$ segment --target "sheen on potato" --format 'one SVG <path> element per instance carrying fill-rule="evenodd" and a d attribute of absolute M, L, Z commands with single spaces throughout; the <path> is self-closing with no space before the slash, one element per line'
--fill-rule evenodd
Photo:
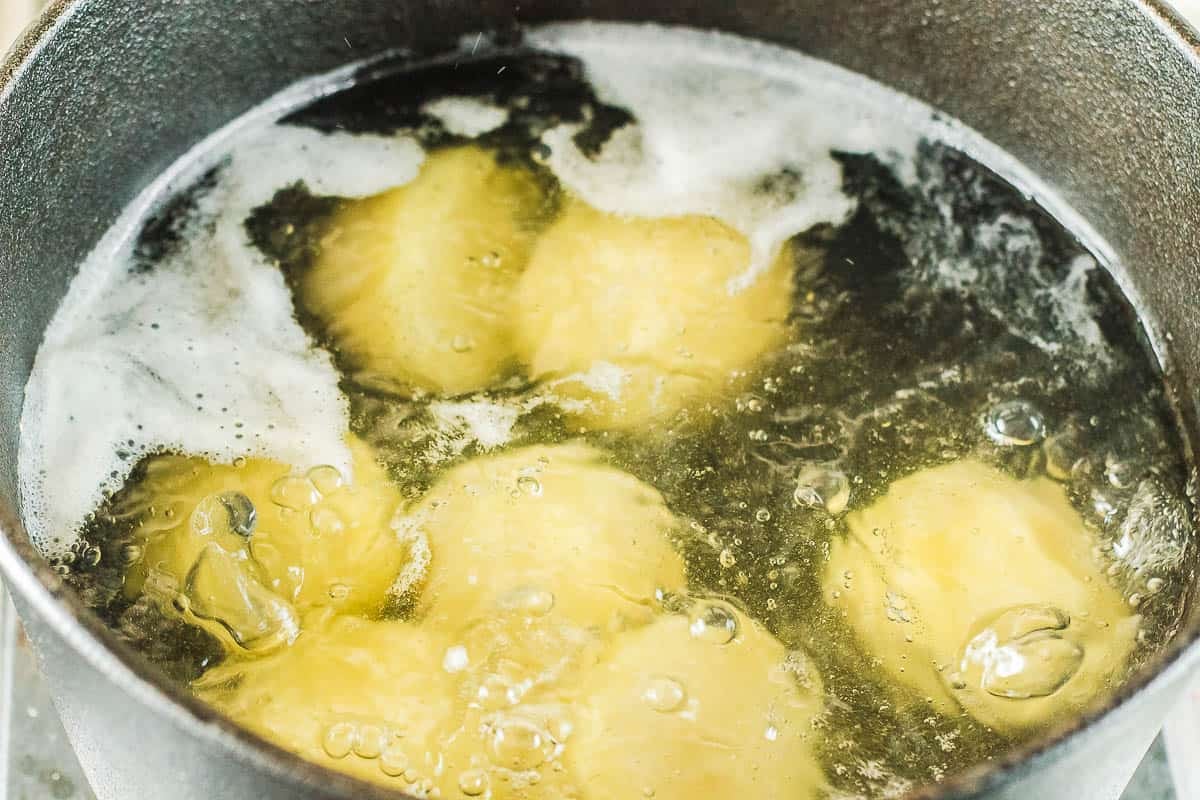
<path fill-rule="evenodd" d="M 527 170 L 499 164 L 493 154 L 472 145 L 431 152 L 414 181 L 384 194 L 351 203 L 338 212 L 311 268 L 302 274 L 296 295 L 301 307 L 314 315 L 356 377 L 367 384 L 406 390 L 421 390 L 440 395 L 460 395 L 489 387 L 513 366 L 510 301 L 517 281 L 525 267 L 545 200 L 536 179 Z"/>
<path fill-rule="evenodd" d="M 398 621 L 373 622 L 354 617 L 327 617 L 307 627 L 292 647 L 258 660 L 229 662 L 208 672 L 192 686 L 196 694 L 235 721 L 276 744 L 311 761 L 386 786 L 421 795 L 428 794 L 438 776 L 440 740 L 454 717 L 455 686 L 443 668 L 444 644 L 432 633 Z"/>
<path fill-rule="evenodd" d="M 792 292 L 791 256 L 788 248 L 749 286 L 735 290 L 732 283 L 750 268 L 750 246 L 744 236 L 716 219 L 696 216 L 651 219 L 626 217 L 601 212 L 574 200 L 538 242 L 517 290 L 516 341 L 518 354 L 534 379 L 582 424 L 601 429 L 635 429 L 669 417 L 689 405 L 718 397 L 741 371 L 784 340 Z"/>
<path fill-rule="evenodd" d="M 1004 733 L 1020 733 L 1074 714 L 1116 686 L 1134 643 L 1138 622 L 1119 593 L 1108 584 L 1093 555 L 1094 540 L 1060 486 L 1047 479 L 1019 481 L 981 463 L 967 460 L 922 471 L 895 482 L 875 504 L 848 517 L 849 536 L 834 540 L 824 579 L 826 601 L 842 610 L 863 644 L 895 680 L 947 713 L 955 713 L 959 705 L 984 724 Z"/>
<path fill-rule="evenodd" d="M 143 554 L 127 576 L 127 592 L 135 595 L 150 578 L 152 586 L 165 584 L 182 592 L 196 615 L 226 624 L 239 646 L 268 633 L 255 628 L 270 623 L 255 616 L 287 615 L 289 606 L 300 612 L 312 607 L 330 607 L 345 612 L 370 612 L 380 608 L 401 574 L 422 567 L 422 548 L 400 536 L 391 524 L 401 499 L 367 445 L 354 437 L 349 440 L 355 475 L 351 481 L 328 465 L 301 472 L 267 458 L 241 459 L 233 465 L 212 464 L 200 458 L 158 456 L 146 463 L 144 480 L 132 486 L 122 505 L 137 519 L 136 534 Z"/>
<path fill-rule="evenodd" d="M 477 458 L 447 472 L 405 520 L 430 544 L 432 559 L 423 601 L 427 615 L 439 625 L 464 626 L 498 611 L 542 606 L 574 624 L 606 628 L 624 619 L 645 617 L 659 590 L 680 590 L 685 584 L 683 561 L 669 540 L 677 522 L 656 489 L 605 463 L 599 452 L 581 443 L 523 448 L 494 456 Z"/>
<path fill-rule="evenodd" d="M 822 690 L 818 676 L 755 622 L 739 614 L 737 635 L 730 641 L 705 635 L 683 616 L 669 616 L 618 638 L 611 656 L 597 664 L 581 680 L 578 726 L 567 743 L 566 758 L 587 798 L 652 797 L 656 800 L 754 797 L 768 799 L 810 800 L 818 796 L 823 776 L 809 745 L 813 719 L 822 709 Z"/>

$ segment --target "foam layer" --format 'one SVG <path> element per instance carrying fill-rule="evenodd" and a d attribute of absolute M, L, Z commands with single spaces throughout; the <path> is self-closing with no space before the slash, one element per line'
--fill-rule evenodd
<path fill-rule="evenodd" d="M 215 187 L 200 198 L 181 248 L 147 271 L 137 262 L 128 224 L 118 226 L 82 267 L 47 332 L 26 391 L 21 440 L 22 495 L 28 527 L 36 544 L 48 555 L 58 555 L 72 544 L 85 517 L 99 505 L 104 491 L 118 489 L 143 454 L 168 448 L 226 463 L 239 456 L 263 455 L 302 467 L 327 464 L 349 470 L 347 406 L 328 355 L 314 347 L 293 316 L 291 296 L 280 272 L 249 244 L 243 223 L 248 213 L 286 186 L 302 180 L 314 193 L 363 197 L 412 179 L 424 153 L 411 139 L 322 134 L 289 126 L 256 127 L 232 141 Z"/>
<path fill-rule="evenodd" d="M 476 137 L 494 130 L 502 126 L 507 122 L 509 115 L 507 110 L 485 102 L 477 98 L 450 96 L 429 102 L 421 109 L 426 113 L 439 118 L 448 132 L 467 137 Z"/>
<path fill-rule="evenodd" d="M 792 52 L 720 34 L 654 27 L 587 23 L 545 27 L 531 36 L 531 44 L 580 58 L 601 100 L 630 111 L 638 122 L 618 129 L 595 157 L 588 156 L 573 140 L 581 127 L 567 124 L 548 131 L 542 140 L 552 150 L 547 163 L 564 184 L 590 204 L 605 211 L 651 217 L 697 214 L 717 217 L 750 238 L 752 252 L 747 271 L 730 282 L 731 293 L 746 287 L 766 268 L 787 239 L 818 224 L 843 222 L 855 206 L 842 191 L 842 171 L 830 151 L 875 152 L 887 163 L 907 162 L 931 119 L 930 110 L 831 65 Z"/>

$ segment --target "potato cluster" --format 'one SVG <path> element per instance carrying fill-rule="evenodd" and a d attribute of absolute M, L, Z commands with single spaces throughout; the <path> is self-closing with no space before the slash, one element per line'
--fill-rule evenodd
<path fill-rule="evenodd" d="M 147 591 L 224 643 L 228 657 L 196 682 L 193 690 L 235 721 L 312 761 L 419 796 L 510 798 L 816 798 L 825 784 L 814 750 L 813 723 L 825 706 L 822 680 L 804 657 L 726 601 L 692 594 L 676 538 L 682 523 L 655 488 L 613 466 L 602 451 L 579 441 L 506 449 L 451 466 L 417 501 L 405 502 L 366 444 L 351 437 L 352 476 L 324 466 L 302 472 L 264 458 L 223 465 L 173 455 L 151 459 L 120 510 L 136 520 L 142 555 L 126 577 L 130 596 Z M 359 377 L 412 395 L 448 397 L 486 390 L 518 374 L 585 430 L 648 429 L 702 403 L 722 403 L 756 361 L 785 341 L 793 275 L 786 249 L 746 290 L 730 291 L 751 257 L 744 236 L 712 218 L 638 219 L 603 213 L 572 197 L 556 202 L 531 174 L 472 145 L 433 152 L 413 183 L 338 211 L 313 265 L 296 285 L 296 297 Z M 848 517 L 849 536 L 832 541 L 822 590 L 902 695 L 949 715 L 965 713 L 1004 733 L 1024 732 L 1078 710 L 1116 681 L 1132 647 L 1137 622 L 1091 558 L 1092 538 L 1058 486 L 1046 480 L 1021 482 L 969 459 L 897 480 L 885 496 Z M 412 611 L 402 620 L 385 612 L 400 597 Z"/>
<path fill-rule="evenodd" d="M 511 375 L 524 375 L 583 426 L 595 429 L 634 428 L 669 417 L 691 405 L 720 398 L 758 358 L 782 342 L 791 301 L 791 257 L 787 247 L 747 289 L 730 289 L 751 263 L 747 238 L 715 218 L 694 216 L 646 219 L 607 214 L 571 198 L 553 215 L 554 198 L 525 169 L 499 163 L 492 154 L 471 145 L 431 153 L 414 181 L 384 194 L 348 205 L 333 219 L 313 265 L 298 282 L 297 303 L 315 317 L 354 374 L 368 383 L 414 393 L 455 396 L 492 388 Z"/>
<path fill-rule="evenodd" d="M 608 464 L 603 453 L 581 443 L 520 448 L 471 460 L 446 472 L 419 502 L 405 508 L 361 443 L 353 442 L 355 476 L 342 480 L 324 468 L 300 474 L 266 460 L 212 466 L 195 458 L 162 457 L 151 462 L 138 489 L 147 523 L 160 518 L 159 508 L 174 508 L 178 525 L 143 528 L 145 556 L 129 576 L 128 589 L 171 586 L 191 620 L 221 634 L 229 656 L 197 681 L 193 690 L 239 723 L 304 757 L 373 781 L 427 796 L 610 797 L 633 779 L 660 798 L 688 798 L 698 786 L 793 797 L 811 796 L 821 779 L 807 739 L 822 704 L 819 680 L 797 680 L 784 647 L 755 622 L 723 604 L 726 624 L 715 637 L 687 615 L 663 613 L 658 599 L 687 591 L 683 561 L 673 542 L 679 523 L 655 489 Z M 379 616 L 397 578 L 418 569 L 418 611 L 408 622 Z M 680 778 L 679 764 L 703 760 L 699 775 Z M 342 524 L 317 530 L 326 514 L 336 514 Z M 625 755 L 630 747 L 640 753 L 633 772 Z"/>

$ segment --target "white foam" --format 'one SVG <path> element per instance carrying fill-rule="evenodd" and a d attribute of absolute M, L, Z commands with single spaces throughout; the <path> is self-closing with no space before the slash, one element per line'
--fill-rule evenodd
<path fill-rule="evenodd" d="M 424 150 L 410 136 L 383 136 L 337 132 L 325 133 L 305 128 L 282 125 L 271 125 L 243 135 L 233 147 L 230 178 L 237 182 L 228 195 L 228 216 L 235 217 L 269 201 L 280 188 L 301 180 L 315 196 L 367 197 L 408 182 L 415 178 L 424 158 Z"/>
<path fill-rule="evenodd" d="M 167 448 L 227 462 L 239 456 L 268 456 L 303 468 L 327 463 L 349 471 L 350 457 L 344 441 L 349 414 L 330 358 L 314 346 L 294 318 L 290 294 L 281 273 L 250 244 L 243 223 L 248 213 L 284 187 L 302 180 L 317 194 L 366 196 L 413 179 L 424 153 L 411 139 L 327 134 L 291 127 L 257 125 L 235 137 L 217 186 L 200 201 L 199 216 L 208 218 L 178 252 L 142 275 L 134 268 L 132 232 L 146 205 L 139 202 L 86 261 L 47 331 L 26 390 L 20 457 L 22 499 L 30 535 L 48 556 L 59 555 L 74 542 L 86 516 L 98 506 L 105 490 L 117 490 L 141 455 Z"/>
<path fill-rule="evenodd" d="M 422 107 L 422 111 L 438 118 L 448 132 L 458 135 L 473 138 L 500 128 L 508 121 L 509 113 L 507 109 L 501 108 L 478 98 L 449 96 L 428 102 Z"/>
<path fill-rule="evenodd" d="M 787 239 L 820 223 L 842 223 L 854 209 L 854 202 L 842 192 L 842 170 L 829 151 L 876 152 L 891 164 L 908 162 L 931 118 L 930 110 L 843 70 L 795 52 L 726 35 L 644 25 L 577 23 L 544 27 L 530 35 L 531 45 L 579 57 L 601 101 L 630 110 L 638 123 L 618 129 L 595 157 L 589 157 L 572 141 L 581 125 L 562 125 L 548 131 L 542 139 L 551 151 L 547 163 L 565 185 L 592 205 L 609 212 L 649 217 L 695 214 L 715 216 L 749 237 L 752 253 L 746 272 L 730 282 L 731 293 L 745 288 L 765 269 Z M 773 190 L 763 183 L 770 176 L 782 176 Z"/>
<path fill-rule="evenodd" d="M 469 444 L 474 443 L 484 450 L 492 450 L 505 444 L 511 439 L 513 430 L 523 410 L 521 406 L 503 402 L 479 399 L 459 402 L 436 402 L 431 404 L 430 410 L 439 431 L 445 440 L 440 444 L 456 455 L 464 451 Z"/>

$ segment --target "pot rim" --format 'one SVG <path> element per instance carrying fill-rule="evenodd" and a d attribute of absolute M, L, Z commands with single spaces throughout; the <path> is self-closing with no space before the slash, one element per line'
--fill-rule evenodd
<path fill-rule="evenodd" d="M 222 749 L 237 762 L 267 773 L 286 784 L 309 791 L 316 788 L 334 798 L 388 800 L 412 797 L 400 790 L 386 788 L 306 760 L 239 725 L 182 689 L 163 679 L 156 668 L 136 650 L 121 641 L 80 600 L 29 542 L 18 510 L 0 505 L 0 571 L 9 590 L 19 595 L 68 644 L 95 670 L 128 693 L 129 697 L 198 739 Z M 1140 692 L 1177 680 L 1200 665 L 1200 623 L 1181 633 L 1136 672 L 1103 704 L 1031 741 L 1009 749 L 1000 756 L 905 795 L 906 800 L 964 800 L 990 788 L 1001 786 L 1024 770 L 1033 769 L 1067 749 L 1076 737 L 1104 718 L 1119 712 Z M 6 55 L 0 51 L 0 104 L 7 98 L 29 64 L 44 49 L 60 27 L 85 10 L 89 0 L 52 0 L 39 17 L 26 29 Z M 1200 34 L 1165 0 L 1127 0 L 1158 26 L 1162 35 L 1200 71 Z"/>

